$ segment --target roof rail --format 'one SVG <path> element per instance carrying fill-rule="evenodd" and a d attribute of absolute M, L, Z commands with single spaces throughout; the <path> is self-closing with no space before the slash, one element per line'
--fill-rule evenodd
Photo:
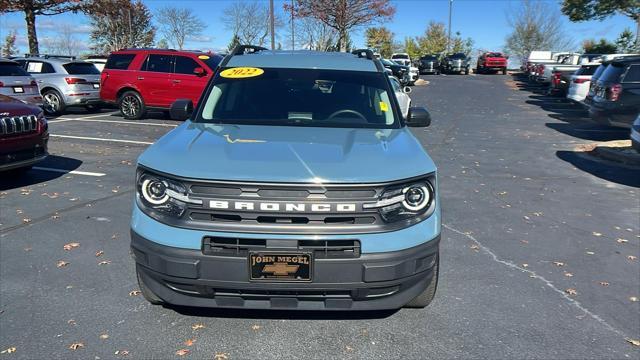
<path fill-rule="evenodd" d="M 26 53 L 24 57 L 41 57 L 46 59 L 53 58 L 57 58 L 75 60 L 76 58 L 76 56 L 66 55 L 62 55 L 42 54 L 32 54 Z"/>
<path fill-rule="evenodd" d="M 369 49 L 358 49 L 352 51 L 352 54 L 357 55 L 359 58 L 363 58 L 364 57 L 370 60 L 372 60 L 375 58 L 374 55 L 373 51 Z"/>
<path fill-rule="evenodd" d="M 227 54 L 219 65 L 220 68 L 224 67 L 233 56 L 248 54 L 255 53 L 261 51 L 265 51 L 269 49 L 260 46 L 250 45 L 239 45 L 241 44 L 235 46 L 233 50 L 232 50 Z"/>

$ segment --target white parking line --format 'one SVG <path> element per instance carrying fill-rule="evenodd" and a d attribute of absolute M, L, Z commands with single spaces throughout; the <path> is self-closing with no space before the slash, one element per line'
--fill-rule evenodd
<path fill-rule="evenodd" d="M 136 141 L 132 140 L 112 139 L 106 138 L 86 137 L 80 136 L 62 135 L 52 134 L 49 136 L 53 137 L 66 138 L 72 139 L 91 140 L 96 141 L 113 142 L 126 143 L 137 144 L 150 145 L 154 143 L 152 142 Z"/>
<path fill-rule="evenodd" d="M 65 173 L 88 176 L 101 177 L 107 175 L 104 173 L 90 172 L 71 170 L 58 169 L 54 168 L 42 167 L 33 167 L 33 169 L 37 170 L 54 172 Z"/>
<path fill-rule="evenodd" d="M 127 124 L 138 125 L 156 126 L 163 127 L 176 127 L 179 125 L 171 124 L 167 124 L 147 122 L 115 120 L 95 119 L 81 118 L 59 118 L 55 120 L 47 121 L 50 123 L 55 123 L 72 121 L 89 122 L 113 123 Z"/>

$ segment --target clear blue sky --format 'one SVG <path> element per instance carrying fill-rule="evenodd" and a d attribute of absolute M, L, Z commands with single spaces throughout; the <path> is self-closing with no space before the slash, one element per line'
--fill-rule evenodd
<path fill-rule="evenodd" d="M 505 17 L 505 11 L 518 5 L 519 0 L 454 0 L 453 9 L 452 32 L 459 31 L 463 37 L 473 37 L 476 48 L 491 50 L 501 50 L 509 30 Z M 163 6 L 175 6 L 192 8 L 208 26 L 204 29 L 201 37 L 187 42 L 186 48 L 207 50 L 225 48 L 232 36 L 221 22 L 222 10 L 234 1 L 220 0 L 195 0 L 191 1 L 181 0 L 143 0 L 153 13 Z M 393 20 L 384 24 L 394 32 L 397 40 L 403 40 L 405 36 L 416 36 L 421 35 L 429 22 L 433 20 L 448 23 L 448 0 L 396 0 L 392 2 L 396 7 L 397 11 Z M 556 11 L 548 16 L 561 16 L 567 32 L 578 46 L 585 38 L 605 38 L 613 41 L 626 26 L 635 32 L 635 25 L 631 19 L 618 15 L 602 21 L 594 21 L 578 23 L 572 23 L 560 13 L 560 0 L 538 0 L 548 2 Z M 88 48 L 89 19 L 79 14 L 65 14 L 37 18 L 39 41 L 46 44 L 46 39 L 56 37 L 56 29 L 65 24 L 72 26 L 76 33 L 76 37 Z M 7 33 L 13 29 L 18 30 L 18 43 L 21 53 L 27 51 L 25 23 L 22 13 L 0 15 L 0 39 L 4 40 Z M 363 31 L 358 31 L 351 35 L 355 46 L 364 46 Z M 288 25 L 280 31 L 282 44 L 286 46 L 288 31 Z M 276 11 L 282 12 L 284 0 L 275 0 Z"/>

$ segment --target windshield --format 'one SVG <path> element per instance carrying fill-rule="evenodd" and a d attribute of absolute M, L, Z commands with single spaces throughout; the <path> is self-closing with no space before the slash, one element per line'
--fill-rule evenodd
<path fill-rule="evenodd" d="M 97 69 L 93 63 L 85 62 L 76 62 L 72 63 L 68 63 L 63 65 L 68 74 L 75 75 L 86 75 L 91 74 L 100 75 L 100 71 Z"/>
<path fill-rule="evenodd" d="M 396 54 L 392 56 L 392 59 L 409 59 L 409 56 L 405 54 Z"/>
<path fill-rule="evenodd" d="M 454 54 L 450 56 L 449 57 L 453 59 L 465 59 L 466 57 L 466 55 L 462 53 L 457 53 L 455 54 Z"/>
<path fill-rule="evenodd" d="M 383 73 L 328 70 L 264 68 L 262 73 L 248 77 L 240 78 L 226 77 L 223 70 L 216 75 L 213 87 L 208 94 L 201 114 L 197 121 L 212 123 L 289 126 L 370 128 L 400 128 L 400 123 L 396 118 L 391 100 L 395 94 L 391 93 Z"/>
<path fill-rule="evenodd" d="M 222 61 L 223 57 L 219 55 L 212 55 L 210 56 L 199 56 L 199 57 L 211 70 L 215 70 L 221 61 Z"/>
<path fill-rule="evenodd" d="M 500 53 L 494 53 L 496 52 L 487 54 L 487 57 L 502 57 L 504 56 Z"/>
<path fill-rule="evenodd" d="M 31 76 L 27 72 L 16 63 L 8 62 L 0 62 L 0 76 Z"/>
<path fill-rule="evenodd" d="M 385 65 L 397 65 L 396 63 L 386 59 L 381 59 L 380 61 Z"/>
<path fill-rule="evenodd" d="M 427 56 L 424 56 L 420 59 L 423 60 L 434 60 L 437 58 L 434 56 L 430 56 L 431 55 Z"/>

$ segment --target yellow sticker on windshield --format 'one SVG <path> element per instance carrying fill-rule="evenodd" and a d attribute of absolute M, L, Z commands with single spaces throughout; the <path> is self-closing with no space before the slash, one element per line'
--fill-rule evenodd
<path fill-rule="evenodd" d="M 263 74 L 264 70 L 259 68 L 247 67 L 239 67 L 227 69 L 221 72 L 220 76 L 224 78 L 246 78 L 259 76 Z"/>
<path fill-rule="evenodd" d="M 381 111 L 386 112 L 388 111 L 388 107 L 387 103 L 386 103 L 382 101 L 379 102 L 380 109 Z"/>
<path fill-rule="evenodd" d="M 199 55 L 198 58 L 202 60 L 206 60 L 210 59 L 210 57 L 206 55 Z"/>

